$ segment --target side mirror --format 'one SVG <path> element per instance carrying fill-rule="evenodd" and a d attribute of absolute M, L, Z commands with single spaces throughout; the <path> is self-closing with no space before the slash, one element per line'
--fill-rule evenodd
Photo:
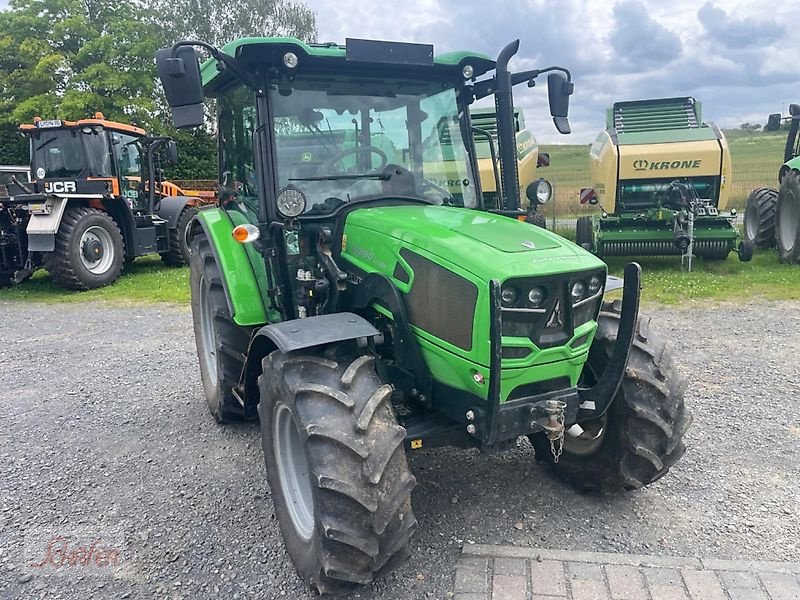
<path fill-rule="evenodd" d="M 537 167 L 546 167 L 550 165 L 550 157 L 549 153 L 543 152 L 539 153 L 537 161 Z"/>
<path fill-rule="evenodd" d="M 574 92 L 574 86 L 562 72 L 553 72 L 548 75 L 548 95 L 550 110 L 556 129 L 562 134 L 570 134 L 571 130 L 568 119 L 569 105 L 569 96 Z"/>
<path fill-rule="evenodd" d="M 177 146 L 175 140 L 168 140 L 165 150 L 166 154 L 166 163 L 170 165 L 176 165 L 178 161 L 177 150 Z"/>
<path fill-rule="evenodd" d="M 194 46 L 179 46 L 173 59 L 171 48 L 160 49 L 155 55 L 157 68 L 167 100 L 172 112 L 174 127 L 179 128 L 195 127 L 203 124 L 203 92 L 198 59 Z"/>
<path fill-rule="evenodd" d="M 790 104 L 789 107 L 789 112 L 792 117 L 800 116 L 800 105 L 796 104 Z"/>

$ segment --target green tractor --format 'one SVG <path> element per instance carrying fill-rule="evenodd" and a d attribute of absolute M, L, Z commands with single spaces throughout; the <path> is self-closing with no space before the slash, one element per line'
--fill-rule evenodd
<path fill-rule="evenodd" d="M 520 43 L 509 43 L 496 60 L 474 53 L 435 54 L 431 45 L 348 39 L 345 45 L 309 45 L 292 38 L 246 38 L 218 49 L 198 41 L 179 42 L 156 53 L 157 67 L 177 128 L 204 124 L 203 96 L 216 98 L 221 188 L 216 207 L 201 209 L 190 228 L 192 313 L 201 375 L 208 407 L 219 422 L 259 418 L 271 497 L 288 552 L 300 575 L 320 593 L 342 593 L 392 571 L 409 556 L 409 542 L 417 526 L 411 503 L 415 483 L 405 453 L 445 445 L 495 452 L 511 448 L 527 435 L 539 459 L 581 489 L 611 492 L 636 489 L 660 479 L 684 453 L 683 437 L 692 419 L 683 401 L 685 381 L 674 369 L 670 351 L 638 313 L 641 268 L 631 263 L 623 281 L 608 278 L 604 262 L 565 239 L 525 221 L 518 184 L 512 87 L 548 71 L 548 94 L 556 128 L 569 133 L 568 102 L 573 89 L 568 72 L 558 67 L 514 73 L 507 68 Z M 474 100 L 495 96 L 503 207 L 484 206 L 469 108 Z M 622 302 L 604 303 L 604 292 L 622 287 Z M 203 47 L 213 56 L 200 67 L 195 47 Z"/>
<path fill-rule="evenodd" d="M 800 127 L 800 104 L 791 104 L 789 108 L 789 127 L 784 152 L 784 162 L 777 173 L 780 190 L 769 188 L 758 188 L 752 191 L 746 203 L 744 230 L 746 239 L 761 249 L 777 247 L 781 262 L 800 264 L 800 141 L 798 134 Z M 770 121 L 780 123 L 780 114 L 770 115 Z"/>

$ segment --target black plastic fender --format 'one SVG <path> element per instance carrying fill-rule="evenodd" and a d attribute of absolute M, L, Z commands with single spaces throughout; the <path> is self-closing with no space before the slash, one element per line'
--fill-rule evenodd
<path fill-rule="evenodd" d="M 264 336 L 270 339 L 280 351 L 286 353 L 337 342 L 373 337 L 379 334 L 378 330 L 364 318 L 353 313 L 343 312 L 309 317 L 265 325 L 255 334 L 253 342 L 259 337 Z"/>
<path fill-rule="evenodd" d="M 160 205 L 156 213 L 161 218 L 167 221 L 169 229 L 176 229 L 178 220 L 183 210 L 189 203 L 196 202 L 198 198 L 182 196 L 175 196 L 173 197 L 165 197 L 160 200 Z"/>

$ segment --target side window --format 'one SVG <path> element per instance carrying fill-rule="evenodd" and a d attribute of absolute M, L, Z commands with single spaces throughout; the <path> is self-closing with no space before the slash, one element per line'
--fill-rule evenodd
<path fill-rule="evenodd" d="M 140 210 L 145 207 L 144 188 L 142 180 L 142 157 L 137 137 L 118 132 L 111 132 L 111 139 L 116 159 L 116 169 L 121 185 L 121 193 L 126 199 L 134 210 Z"/>
<path fill-rule="evenodd" d="M 254 159 L 253 134 L 257 126 L 255 102 L 253 94 L 241 85 L 230 90 L 219 98 L 218 106 L 219 116 L 220 184 L 235 193 L 235 198 L 225 203 L 223 208 L 243 212 L 250 222 L 257 222 L 258 208 L 258 191 Z"/>

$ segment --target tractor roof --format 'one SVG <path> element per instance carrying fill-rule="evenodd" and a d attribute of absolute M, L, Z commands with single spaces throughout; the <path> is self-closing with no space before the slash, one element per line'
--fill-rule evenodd
<path fill-rule="evenodd" d="M 20 129 L 24 132 L 29 132 L 41 129 L 56 129 L 54 128 L 69 129 L 84 126 L 102 126 L 103 128 L 121 132 L 137 136 L 142 136 L 146 135 L 146 131 L 141 128 L 128 124 L 107 120 L 102 113 L 96 112 L 93 118 L 81 119 L 76 121 L 60 120 L 43 120 L 38 117 L 34 117 L 34 123 L 20 125 Z"/>
<path fill-rule="evenodd" d="M 606 126 L 612 138 L 619 145 L 661 143 L 708 140 L 718 139 L 720 134 L 716 127 L 702 121 L 701 103 L 690 97 L 669 98 L 619 102 L 615 103 L 612 108 L 607 110 Z"/>
<path fill-rule="evenodd" d="M 314 64 L 328 68 L 356 63 L 366 63 L 383 68 L 405 67 L 409 64 L 390 59 L 380 62 L 373 57 L 369 60 L 354 60 L 352 53 L 354 48 L 360 44 L 376 44 L 390 45 L 401 51 L 412 46 L 408 44 L 348 39 L 345 46 L 334 43 L 316 44 L 307 44 L 296 38 L 290 37 L 250 37 L 235 40 L 225 45 L 221 50 L 227 54 L 243 60 L 244 62 L 280 64 L 285 53 L 290 51 L 298 55 L 300 66 L 312 60 Z M 481 75 L 494 68 L 494 60 L 487 56 L 479 53 L 461 51 L 434 55 L 428 65 L 410 64 L 415 69 L 448 68 L 461 68 L 468 63 L 472 66 L 476 77 Z M 222 84 L 226 74 L 218 69 L 216 60 L 210 59 L 202 63 L 201 70 L 203 85 L 216 89 Z"/>

